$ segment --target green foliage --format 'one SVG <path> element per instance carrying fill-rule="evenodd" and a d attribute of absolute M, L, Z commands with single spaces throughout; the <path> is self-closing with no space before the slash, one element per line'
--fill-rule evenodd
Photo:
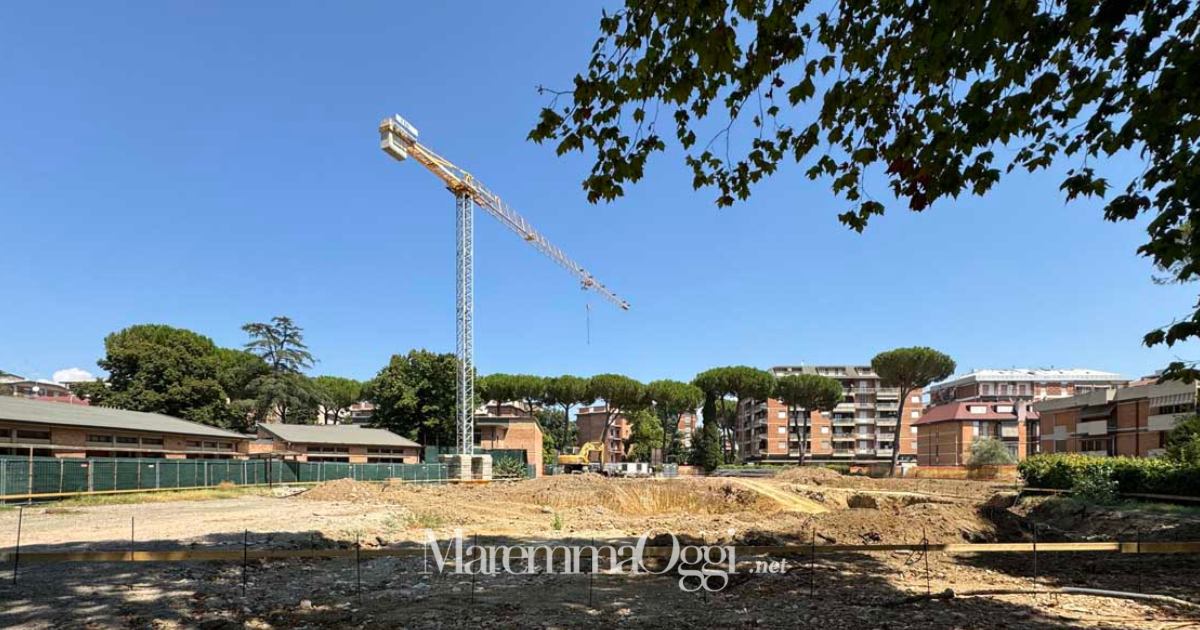
<path fill-rule="evenodd" d="M 1100 467 L 1095 467 L 1086 470 L 1075 478 L 1071 489 L 1074 498 L 1101 505 L 1115 504 L 1119 498 L 1119 486 L 1117 481 L 1111 477 L 1111 472 Z"/>
<path fill-rule="evenodd" d="M 973 441 L 971 445 L 971 454 L 967 463 L 967 467 L 1010 465 L 1016 463 L 1016 458 L 1012 455 L 1003 441 L 993 438 L 981 438 Z"/>
<path fill-rule="evenodd" d="M 104 382 L 82 383 L 76 386 L 77 393 L 97 405 L 137 411 L 160 413 L 215 426 L 237 427 L 236 418 L 232 417 L 225 403 L 226 396 L 219 379 L 218 349 L 210 339 L 188 330 L 162 325 L 145 324 L 132 326 L 105 337 L 105 356 L 97 364 L 110 374 Z"/>
<path fill-rule="evenodd" d="M 333 376 L 318 376 L 312 380 L 312 386 L 323 409 L 324 420 L 328 423 L 337 423 L 342 413 L 347 412 L 352 405 L 362 400 L 363 394 L 363 383 L 348 378 Z"/>
<path fill-rule="evenodd" d="M 650 462 L 654 448 L 662 448 L 664 431 L 662 425 L 656 416 L 645 410 L 638 410 L 628 416 L 628 420 L 631 425 L 631 433 L 627 453 L 628 458 L 633 461 L 644 462 Z"/>
<path fill-rule="evenodd" d="M 246 323 L 242 328 L 251 338 L 245 345 L 245 350 L 262 358 L 275 373 L 287 372 L 298 373 L 313 366 L 314 360 L 303 341 L 303 331 L 286 316 L 277 316 L 272 318 L 270 323 Z"/>
<path fill-rule="evenodd" d="M 589 378 L 588 395 L 594 400 L 604 400 L 609 406 L 628 413 L 646 407 L 645 394 L 645 386 L 639 382 L 627 376 L 616 374 L 601 374 Z"/>
<path fill-rule="evenodd" d="M 1179 463 L 1165 458 L 1103 457 L 1069 453 L 1035 455 L 1018 463 L 1018 471 L 1029 487 L 1071 490 L 1081 479 L 1085 479 L 1084 484 L 1093 483 L 1096 478 L 1106 478 L 1115 482 L 1119 493 L 1164 494 L 1186 496 L 1200 496 L 1200 466 Z"/>
<path fill-rule="evenodd" d="M 517 400 L 516 388 L 514 375 L 502 373 L 495 373 L 478 378 L 475 383 L 475 392 L 485 401 L 494 401 L 499 404 L 504 402 Z"/>
<path fill-rule="evenodd" d="M 555 513 L 552 518 L 551 525 L 552 530 L 557 531 L 561 531 L 565 525 L 560 513 Z"/>
<path fill-rule="evenodd" d="M 704 392 L 704 417 L 706 422 L 711 418 L 718 418 L 722 439 L 732 447 L 726 450 L 730 458 L 737 458 L 735 434 L 736 410 L 742 401 L 751 399 L 764 400 L 771 394 L 775 379 L 769 372 L 748 366 L 728 366 L 709 369 L 699 374 L 691 382 Z M 722 400 L 731 396 L 737 401 L 732 410 L 721 409 Z"/>
<path fill-rule="evenodd" d="M 672 441 L 677 439 L 679 421 L 685 413 L 695 413 L 704 401 L 704 392 L 694 385 L 673 380 L 657 380 L 648 384 L 646 388 L 647 396 L 653 405 L 654 410 L 660 421 L 663 431 L 663 447 L 665 452 L 670 450 Z"/>
<path fill-rule="evenodd" d="M 1103 208 L 1109 221 L 1132 220 L 1147 212 L 1148 241 L 1137 250 L 1181 282 L 1200 278 L 1195 190 L 1200 171 L 1200 110 L 1190 72 L 1200 63 L 1200 4 L 1181 0 L 1148 3 L 1092 2 L 873 2 L 839 3 L 715 1 L 700 3 L 626 1 L 623 8 L 600 17 L 600 34 L 587 67 L 546 105 L 528 138 L 556 144 L 557 153 L 594 150 L 591 171 L 583 183 L 590 201 L 612 200 L 644 176 L 649 156 L 666 150 L 661 123 L 674 132 L 697 188 L 715 186 L 721 207 L 749 197 L 755 184 L 775 173 L 788 158 L 805 166 L 808 179 L 825 179 L 848 206 L 838 219 L 861 232 L 872 216 L 885 213 L 884 198 L 865 189 L 868 171 L 883 174 L 892 195 L 918 213 L 940 200 L 985 194 L 1012 170 L 1064 169 L 1060 188 L 1067 198 L 1105 196 L 1113 185 L 1091 166 L 1095 159 L 1135 151 L 1145 166 L 1129 172 Z M 1200 335 L 1200 303 L 1193 313 L 1145 336 L 1148 345 L 1177 343 Z M 1193 367 L 1176 361 L 1167 375 L 1197 374 Z"/>
<path fill-rule="evenodd" d="M 543 462 L 555 462 L 556 453 L 567 451 L 567 446 L 575 442 L 575 427 L 565 420 L 564 411 L 546 408 L 538 411 L 536 415 L 540 426 L 543 431 Z"/>
<path fill-rule="evenodd" d="M 269 371 L 256 378 L 248 387 L 261 410 L 271 410 L 282 423 L 312 423 L 315 418 L 318 395 L 307 378 L 300 373 L 313 365 L 314 360 L 303 341 L 303 331 L 286 316 L 276 316 L 268 323 L 248 323 L 241 328 L 251 337 L 245 345 L 246 351 L 259 357 L 267 364 Z"/>
<path fill-rule="evenodd" d="M 932 383 L 949 377 L 955 370 L 956 364 L 948 355 L 927 347 L 906 347 L 883 352 L 875 356 L 871 362 L 872 368 L 880 378 L 882 386 L 899 388 L 900 394 L 898 415 L 901 421 L 897 431 L 903 430 L 905 407 L 911 392 L 921 390 Z M 893 446 L 890 473 L 894 475 L 897 468 L 900 451 L 899 438 Z"/>
<path fill-rule="evenodd" d="M 665 455 L 665 462 L 672 463 L 687 463 L 691 462 L 694 456 L 694 445 L 699 432 L 694 430 L 689 437 L 689 440 L 685 440 L 681 432 L 677 430 L 671 440 Z"/>
<path fill-rule="evenodd" d="M 793 417 L 800 419 L 800 436 L 807 436 L 810 416 L 813 411 L 830 411 L 843 399 L 843 388 L 838 380 L 821 375 L 811 374 L 781 376 L 774 381 L 772 395 L 788 407 L 789 436 Z M 799 461 L 802 466 L 805 459 L 805 440 L 801 437 Z M 801 408 L 804 413 L 798 413 Z"/>
<path fill-rule="evenodd" d="M 1180 421 L 1167 435 L 1166 442 L 1166 456 L 1173 461 L 1183 464 L 1200 465 L 1200 415 L 1194 415 Z"/>
<path fill-rule="evenodd" d="M 500 457 L 495 460 L 492 465 L 493 477 L 513 479 L 513 478 L 524 479 L 527 475 L 527 469 L 525 463 L 514 457 Z"/>
<path fill-rule="evenodd" d="M 388 363 L 367 386 L 367 398 L 377 406 L 372 421 L 374 425 L 414 438 L 423 445 L 455 445 L 457 358 L 451 353 L 438 354 L 424 350 L 412 350 L 405 355 L 393 355 Z"/>
<path fill-rule="evenodd" d="M 705 421 L 693 439 L 693 454 L 692 465 L 702 468 L 705 472 L 710 472 L 724 463 L 724 455 L 722 451 L 722 441 L 719 429 L 714 422 Z"/>
<path fill-rule="evenodd" d="M 558 377 L 553 377 L 546 380 L 544 403 L 549 406 L 557 406 L 562 409 L 563 417 L 569 419 L 561 424 L 558 443 L 564 449 L 575 443 L 574 426 L 569 420 L 571 410 L 574 406 L 593 402 L 589 390 L 589 379 L 571 375 L 563 375 Z"/>

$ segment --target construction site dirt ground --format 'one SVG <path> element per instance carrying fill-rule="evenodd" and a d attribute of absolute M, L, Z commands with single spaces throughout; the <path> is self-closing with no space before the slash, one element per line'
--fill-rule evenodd
<path fill-rule="evenodd" d="M 245 536 L 251 549 L 352 548 L 358 539 L 365 550 L 419 545 L 428 529 L 444 540 L 456 529 L 483 544 L 592 544 L 673 533 L 686 543 L 802 546 L 779 573 L 755 572 L 749 557 L 720 593 L 684 592 L 675 573 L 659 576 L 530 574 L 473 576 L 431 572 L 423 558 L 269 560 L 225 562 L 31 564 L 21 568 L 16 585 L 0 574 L 0 627 L 266 628 L 271 627 L 627 627 L 1022 628 L 1111 627 L 1179 628 L 1200 620 L 1194 606 L 1057 593 L 1064 586 L 1151 592 L 1200 603 L 1200 558 L 1195 556 L 1042 553 L 1035 564 L 1029 554 L 858 553 L 809 557 L 801 549 L 814 538 L 821 543 L 930 543 L 1028 540 L 1035 521 L 1044 540 L 1132 539 L 1134 530 L 1145 540 L 1200 540 L 1200 517 L 1188 510 L 1157 512 L 1097 508 L 1058 499 L 1016 499 L 1010 488 L 981 482 L 938 480 L 874 480 L 803 468 L 768 478 L 622 480 L 580 475 L 484 485 L 425 486 L 334 481 L 306 491 L 280 488 L 216 500 L 86 506 L 46 505 L 24 509 L 21 540 L 24 551 L 242 549 Z M 0 510 L 0 545 L 12 548 L 18 510 Z M 953 599 L 906 601 L 913 594 L 955 592 Z"/>

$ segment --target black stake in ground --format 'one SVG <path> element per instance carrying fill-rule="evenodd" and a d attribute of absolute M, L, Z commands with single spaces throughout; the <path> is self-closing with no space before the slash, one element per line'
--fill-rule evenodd
<path fill-rule="evenodd" d="M 925 568 L 927 588 L 927 596 L 931 595 L 931 587 L 929 563 L 929 541 L 925 527 L 923 525 L 923 553 Z"/>
<path fill-rule="evenodd" d="M 130 537 L 129 558 L 132 562 L 134 558 L 135 546 L 135 517 L 131 517 L 131 532 Z"/>
<path fill-rule="evenodd" d="M 810 560 L 809 564 L 810 572 L 810 598 L 815 597 L 815 586 L 816 582 L 815 577 L 816 536 L 817 536 L 815 526 L 813 529 L 810 550 Z"/>
<path fill-rule="evenodd" d="M 243 545 L 243 559 L 241 576 L 242 580 L 242 597 L 246 598 L 247 584 L 248 552 L 248 529 L 244 530 Z"/>
<path fill-rule="evenodd" d="M 1137 583 L 1137 591 L 1140 593 L 1144 592 L 1143 589 L 1143 566 L 1144 564 L 1140 557 L 1141 553 L 1141 531 L 1140 528 L 1135 531 L 1136 541 L 1135 546 Z"/>
<path fill-rule="evenodd" d="M 12 574 L 12 583 L 16 585 L 18 576 L 20 556 L 20 546 L 23 518 L 24 505 L 18 508 L 18 518 L 15 549 L 14 556 Z"/>
<path fill-rule="evenodd" d="M 476 580 L 477 578 L 478 568 L 471 573 L 471 584 L 470 599 L 472 606 L 475 602 Z M 478 534 L 474 533 L 474 546 L 479 550 L 478 539 Z"/>
<path fill-rule="evenodd" d="M 1037 550 L 1038 536 L 1038 523 L 1033 523 L 1033 546 L 1032 550 L 1033 572 L 1033 592 L 1035 603 L 1037 602 L 1037 597 L 1038 593 L 1037 589 L 1038 585 L 1038 554 Z"/>
<path fill-rule="evenodd" d="M 588 574 L 589 578 L 588 583 L 588 607 L 593 608 L 593 589 L 595 569 L 598 565 L 598 551 L 595 545 L 595 540 L 593 536 L 592 540 L 591 551 L 592 567 Z"/>
<path fill-rule="evenodd" d="M 361 605 L 362 599 L 361 548 L 361 534 L 356 533 L 355 551 L 356 573 L 356 583 L 357 595 Z"/>

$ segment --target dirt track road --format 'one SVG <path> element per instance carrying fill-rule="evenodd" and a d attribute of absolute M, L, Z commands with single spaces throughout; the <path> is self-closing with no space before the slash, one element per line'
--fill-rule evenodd
<path fill-rule="evenodd" d="M 778 503 L 784 511 L 811 514 L 818 514 L 830 511 L 826 507 L 812 500 L 787 491 L 776 485 L 756 479 L 746 478 L 730 478 L 730 480 L 742 486 L 752 490 Z"/>

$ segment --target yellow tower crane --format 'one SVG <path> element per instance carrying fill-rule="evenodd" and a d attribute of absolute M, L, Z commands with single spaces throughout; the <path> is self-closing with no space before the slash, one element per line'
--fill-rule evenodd
<path fill-rule="evenodd" d="M 456 200 L 456 246 L 457 308 L 456 353 L 458 360 L 456 396 L 457 402 L 458 453 L 472 455 L 474 438 L 473 293 L 473 206 L 479 206 L 527 242 L 579 279 L 583 289 L 593 291 L 623 310 L 629 310 L 629 304 L 593 277 L 591 273 L 570 258 L 538 232 L 521 216 L 467 172 L 418 142 L 418 129 L 397 115 L 382 121 L 379 127 L 382 150 L 400 161 L 411 158 L 423 165 L 446 184 Z"/>

